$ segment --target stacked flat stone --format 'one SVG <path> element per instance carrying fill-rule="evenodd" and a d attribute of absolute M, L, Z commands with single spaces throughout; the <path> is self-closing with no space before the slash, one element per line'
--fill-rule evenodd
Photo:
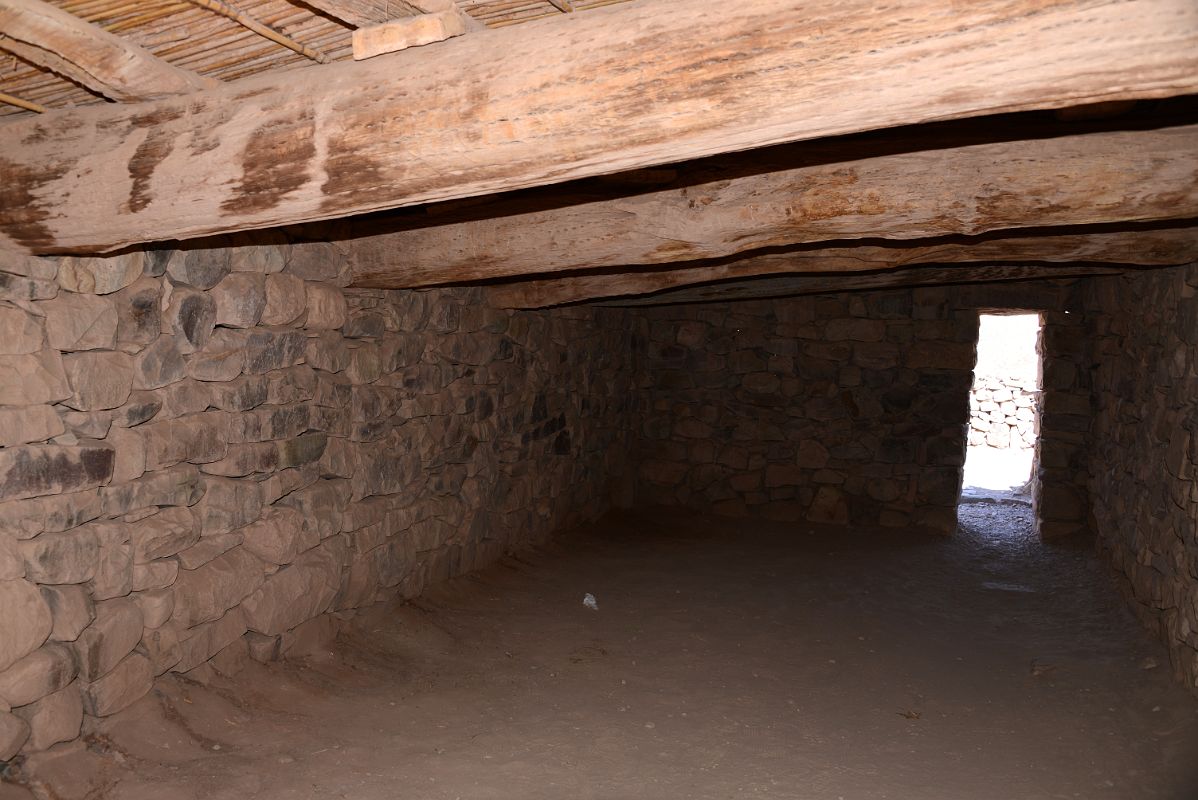
<path fill-rule="evenodd" d="M 1168 645 L 1174 674 L 1193 690 L 1198 691 L 1198 378 L 1198 266 L 1141 273 L 1093 282 L 1087 293 L 1089 332 L 1095 350 L 1093 435 L 1088 439 L 1092 450 L 1089 473 L 1092 489 L 1094 522 L 1100 547 L 1121 579 L 1121 585 L 1138 617 Z"/>
<path fill-rule="evenodd" d="M 0 253 L 0 761 L 76 738 L 85 716 L 110 716 L 146 695 L 156 677 L 173 670 L 203 681 L 215 670 L 234 674 L 246 658 L 269 660 L 323 648 L 357 609 L 484 565 L 504 553 L 599 515 L 609 505 L 608 481 L 631 449 L 632 372 L 617 356 L 630 348 L 630 333 L 617 311 L 507 312 L 485 306 L 480 291 L 351 291 L 332 244 L 266 245 L 135 253 L 105 258 L 34 259 Z"/>
<path fill-rule="evenodd" d="M 1013 449 L 1026 450 L 1035 448 L 1037 434 L 1036 413 L 1039 392 L 1035 380 L 1012 376 L 985 375 L 975 377 L 970 397 L 970 427 L 968 443 L 970 447 L 984 446 L 999 449 Z"/>

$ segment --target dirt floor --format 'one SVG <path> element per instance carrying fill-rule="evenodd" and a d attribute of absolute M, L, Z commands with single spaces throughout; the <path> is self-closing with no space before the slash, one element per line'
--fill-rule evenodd
<path fill-rule="evenodd" d="M 28 785 L 0 787 L 0 798 L 96 799 L 390 798 L 742 798 L 1002 798 L 1198 798 L 1198 700 L 1171 681 L 1165 652 L 1134 623 L 1086 546 L 1042 546 L 1030 536 L 1027 506 L 978 501 L 962 506 L 962 532 L 952 539 L 721 521 L 670 511 L 615 516 L 561 543 L 454 582 L 405 607 L 383 609 L 330 655 L 266 667 L 254 665 L 235 679 L 207 687 L 175 677 L 80 744 L 11 768 L 8 775 Z M 597 611 L 583 605 L 587 592 L 597 599 Z"/>

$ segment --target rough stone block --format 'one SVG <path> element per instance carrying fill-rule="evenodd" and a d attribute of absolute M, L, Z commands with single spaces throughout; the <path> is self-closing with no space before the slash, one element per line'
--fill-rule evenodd
<path fill-rule="evenodd" d="M 41 321 L 20 308 L 0 305 L 0 354 L 30 354 L 43 350 L 44 335 Z"/>
<path fill-rule="evenodd" d="M 77 684 L 71 684 L 27 706 L 15 709 L 14 713 L 25 721 L 30 727 L 30 736 L 24 748 L 25 752 L 36 752 L 44 750 L 57 743 L 71 741 L 80 734 L 83 714 L 82 697 Z"/>
<path fill-rule="evenodd" d="M 204 537 L 224 534 L 251 523 L 260 517 L 263 504 L 259 485 L 255 481 L 206 476 L 203 481 L 205 492 L 204 497 L 192 508 Z"/>
<path fill-rule="evenodd" d="M 273 471 L 277 467 L 279 458 L 278 449 L 275 442 L 233 444 L 228 446 L 225 458 L 201 465 L 202 471 L 209 475 L 232 477 L 241 477 L 257 473 Z"/>
<path fill-rule="evenodd" d="M 0 711 L 0 761 L 7 761 L 17 754 L 25 744 L 30 735 L 30 729 L 28 723 L 20 717 L 11 713 Z"/>
<path fill-rule="evenodd" d="M 289 259 L 286 268 L 287 272 L 308 281 L 320 281 L 332 279 L 338 276 L 345 259 L 335 245 L 329 242 L 303 242 L 292 245 Z"/>
<path fill-rule="evenodd" d="M 337 577 L 321 565 L 302 562 L 289 566 L 270 576 L 262 586 L 242 602 L 248 628 L 262 634 L 271 635 L 280 634 L 329 609 L 338 589 L 333 584 Z"/>
<path fill-rule="evenodd" d="M 113 447 L 115 454 L 112 483 L 117 484 L 135 480 L 144 474 L 146 466 L 146 450 L 144 438 L 138 431 L 121 428 L 113 428 L 104 441 Z"/>
<path fill-rule="evenodd" d="M 24 557 L 19 546 L 19 540 L 0 531 L 0 580 L 10 580 L 25 577 L 25 568 Z"/>
<path fill-rule="evenodd" d="M 335 332 L 327 331 L 320 335 L 308 339 L 306 347 L 306 362 L 311 367 L 325 372 L 336 373 L 344 370 L 350 365 L 351 353 L 347 341 Z"/>
<path fill-rule="evenodd" d="M 162 407 L 157 422 L 199 413 L 209 408 L 211 392 L 215 384 L 185 378 L 155 391 L 162 403 Z"/>
<path fill-rule="evenodd" d="M 177 672 L 187 672 L 197 667 L 244 635 L 247 629 L 242 609 L 238 607 L 230 610 L 215 621 L 200 625 L 180 634 L 181 659 L 171 670 Z"/>
<path fill-rule="evenodd" d="M 53 641 L 68 642 L 76 640 L 80 634 L 94 619 L 94 604 L 85 587 L 78 585 L 66 585 L 62 586 L 39 586 L 43 598 L 52 613 L 52 628 L 49 638 Z"/>
<path fill-rule="evenodd" d="M 131 284 L 143 275 L 145 263 L 145 251 L 135 250 L 128 253 L 104 257 L 77 257 L 67 256 L 60 259 L 57 275 L 57 282 L 61 288 L 69 292 L 103 295 L 115 292 Z"/>
<path fill-rule="evenodd" d="M 132 591 L 143 591 L 169 587 L 174 583 L 179 572 L 179 562 L 173 558 L 167 558 L 141 564 L 135 563 L 132 570 Z"/>
<path fill-rule="evenodd" d="M 146 390 L 159 388 L 176 382 L 186 377 L 186 365 L 182 354 L 173 337 L 160 336 L 134 358 L 134 388 Z"/>
<path fill-rule="evenodd" d="M 20 542 L 19 547 L 25 562 L 25 574 L 29 579 L 42 584 L 77 584 L 90 580 L 94 574 L 99 550 L 99 542 L 93 530 L 87 527 L 81 527 L 70 531 L 59 533 L 44 533 L 32 539 Z"/>
<path fill-rule="evenodd" d="M 231 266 L 234 271 L 267 274 L 277 273 L 285 268 L 290 248 L 280 236 L 277 243 L 235 247 L 231 248 Z M 268 235 L 258 231 L 254 236 L 256 241 Z"/>
<path fill-rule="evenodd" d="M 103 485 L 111 478 L 114 462 L 114 453 L 110 447 L 93 442 L 74 447 L 55 445 L 30 445 L 0 449 L 0 501 L 79 491 Z"/>
<path fill-rule="evenodd" d="M 75 658 L 68 645 L 49 643 L 22 658 L 0 674 L 0 697 L 11 707 L 24 706 L 63 688 L 73 681 L 77 672 Z"/>
<path fill-rule="evenodd" d="M 66 430 L 62 420 L 50 405 L 32 405 L 30 406 L 0 408 L 0 447 L 10 447 L 23 444 L 46 441 L 63 433 Z"/>
<path fill-rule="evenodd" d="M 141 564 L 174 555 L 194 545 L 201 535 L 191 513 L 186 507 L 166 508 L 154 515 L 131 524 L 129 536 L 134 549 L 134 564 Z"/>
<path fill-rule="evenodd" d="M 187 360 L 188 375 L 196 380 L 214 382 L 228 382 L 238 377 L 245 368 L 244 333 L 224 328 L 217 328 L 203 349 L 190 355 Z"/>
<path fill-rule="evenodd" d="M 258 324 L 266 304 L 266 297 L 264 275 L 248 272 L 235 272 L 222 279 L 210 292 L 216 305 L 216 325 L 237 328 L 249 328 Z"/>
<path fill-rule="evenodd" d="M 227 248 L 176 250 L 170 256 L 165 269 L 166 273 L 175 284 L 183 284 L 201 290 L 207 290 L 217 285 L 231 270 L 232 250 Z"/>
<path fill-rule="evenodd" d="M 303 280 L 293 275 L 285 274 L 271 274 L 265 278 L 265 304 L 259 321 L 264 325 L 288 325 L 297 321 L 307 308 L 306 288 Z"/>
<path fill-rule="evenodd" d="M 278 455 L 277 462 L 278 468 L 283 469 L 299 466 L 320 460 L 327 442 L 327 436 L 323 433 L 309 433 L 290 440 L 275 443 L 278 448 Z"/>
<path fill-rule="evenodd" d="M 52 614 L 34 583 L 21 579 L 0 581 L 0 609 L 5 610 L 0 616 L 0 670 L 7 670 L 10 666 L 42 645 L 47 639 L 52 629 Z"/>
<path fill-rule="evenodd" d="M 126 598 L 118 598 L 97 603 L 95 620 L 72 644 L 76 655 L 80 678 L 85 681 L 94 681 L 114 669 L 134 648 L 140 640 L 143 628 L 141 612 L 136 603 Z"/>
<path fill-rule="evenodd" d="M 102 511 L 102 503 L 97 488 L 74 493 L 0 503 L 0 520 L 4 520 L 4 531 L 15 538 L 21 539 L 30 538 L 42 532 L 58 532 L 72 528 L 96 518 Z"/>
<path fill-rule="evenodd" d="M 315 546 L 321 539 L 315 530 L 309 530 L 301 513 L 293 508 L 283 507 L 272 507 L 263 514 L 262 518 L 240 530 L 246 550 L 265 561 L 279 565 L 289 564 L 301 553 Z"/>
<path fill-rule="evenodd" d="M 101 545 L 97 560 L 95 573 L 88 587 L 91 596 L 98 601 L 129 595 L 133 588 L 133 565 L 132 546 L 127 542 L 106 542 Z"/>
<path fill-rule="evenodd" d="M 140 347 L 151 343 L 161 334 L 161 303 L 163 291 L 162 281 L 149 277 L 143 277 L 112 296 L 118 318 L 117 331 L 117 344 L 126 347 Z"/>
<path fill-rule="evenodd" d="M 105 516 L 115 517 L 152 506 L 193 506 L 203 494 L 204 489 L 198 469 L 190 464 L 181 464 L 166 470 L 156 471 L 124 484 L 107 486 L 100 491 Z"/>
<path fill-rule="evenodd" d="M 174 593 L 172 588 L 162 588 L 142 591 L 132 594 L 131 598 L 137 605 L 142 614 L 143 625 L 147 629 L 155 629 L 163 625 L 170 617 L 174 608 Z"/>
<path fill-rule="evenodd" d="M 206 463 L 219 460 L 226 455 L 228 438 L 228 414 L 218 411 L 205 411 L 170 420 L 152 422 L 141 426 L 141 433 L 145 438 L 147 455 L 146 466 L 148 470 L 154 471 L 185 461 L 193 463 Z"/>
<path fill-rule="evenodd" d="M 176 557 L 182 569 L 194 570 L 242 543 L 243 539 L 241 534 L 234 532 L 205 536 L 192 546 L 180 552 Z"/>
<path fill-rule="evenodd" d="M 230 417 L 229 442 L 234 443 L 252 442 L 292 438 L 309 429 L 310 414 L 308 404 L 298 404 L 284 407 L 269 406 L 263 407 Z"/>
<path fill-rule="evenodd" d="M 345 371 L 346 377 L 354 384 L 359 385 L 372 383 L 380 378 L 382 374 L 382 362 L 379 348 L 371 343 L 361 343 L 350 351 L 350 359 Z"/>
<path fill-rule="evenodd" d="M 154 675 L 151 662 L 144 654 L 132 653 L 127 656 L 109 672 L 93 682 L 79 684 L 85 712 L 94 716 L 108 716 L 124 709 L 148 693 L 152 685 Z"/>
<path fill-rule="evenodd" d="M 251 331 L 246 339 L 246 373 L 259 374 L 295 365 L 304 359 L 306 339 L 302 331 L 283 329 L 257 328 Z"/>
<path fill-rule="evenodd" d="M 57 402 L 70 397 L 72 393 L 63 365 L 61 355 L 55 350 L 44 350 L 33 354 L 11 355 L 0 355 L 0 406 L 22 406 Z"/>
<path fill-rule="evenodd" d="M 269 394 L 269 381 L 267 375 L 251 375 L 239 377 L 227 382 L 214 383 L 211 388 L 210 404 L 219 409 L 229 411 L 247 411 L 268 402 Z"/>
<path fill-rule="evenodd" d="M 299 514 L 304 530 L 310 532 L 318 539 L 324 539 L 341 530 L 341 509 L 345 507 L 352 490 L 347 480 L 321 480 L 308 487 L 292 492 L 278 501 L 279 506 L 295 509 Z"/>
<path fill-rule="evenodd" d="M 341 328 L 345 323 L 347 317 L 348 309 L 344 295 L 339 288 L 319 283 L 309 283 L 306 288 L 307 302 L 307 314 L 304 324 L 305 328 L 320 330 L 333 330 Z"/>
<path fill-rule="evenodd" d="M 188 354 L 201 349 L 206 345 L 212 334 L 216 323 L 216 307 L 215 302 L 209 293 L 185 287 L 173 287 L 166 296 L 166 302 L 163 310 L 164 328 L 174 334 L 176 343 L 181 353 Z"/>
<path fill-rule="evenodd" d="M 382 338 L 386 333 L 386 319 L 383 314 L 371 311 L 353 313 L 342 328 L 342 334 L 348 338 Z"/>
<path fill-rule="evenodd" d="M 60 351 L 76 351 L 96 349 L 115 349 L 118 320 L 115 304 L 107 297 L 80 294 L 62 293 L 54 298 L 38 303 L 38 309 L 44 313 L 47 339 L 51 347 Z"/>
<path fill-rule="evenodd" d="M 65 405 L 79 411 L 90 411 L 112 409 L 123 405 L 129 398 L 133 380 L 133 370 L 132 357 L 125 353 L 113 351 L 91 351 L 67 354 L 63 359 L 64 368 L 74 395 L 64 400 Z"/>
<path fill-rule="evenodd" d="M 19 276 L 32 277 L 53 281 L 57 272 L 57 259 L 53 258 L 28 256 L 11 249 L 7 249 L 0 253 L 0 273 Z"/>
<path fill-rule="evenodd" d="M 153 629 L 148 629 L 144 632 L 142 641 L 139 648 L 151 662 L 152 673 L 156 676 L 161 675 L 179 663 L 183 656 L 179 641 L 179 634 L 172 626 L 164 626 Z"/>
<path fill-rule="evenodd" d="M 196 569 L 181 571 L 173 587 L 175 602 L 173 621 L 183 628 L 218 619 L 261 586 L 264 579 L 264 563 L 243 548 L 235 548 Z"/>

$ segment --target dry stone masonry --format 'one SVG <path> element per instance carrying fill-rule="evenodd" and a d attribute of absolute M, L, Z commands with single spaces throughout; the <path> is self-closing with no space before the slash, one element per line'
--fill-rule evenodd
<path fill-rule="evenodd" d="M 954 530 L 967 430 L 978 321 L 976 311 L 955 307 L 945 289 L 923 289 L 650 309 L 643 316 L 648 338 L 646 364 L 639 377 L 649 396 L 640 473 L 649 495 L 720 514 L 855 525 L 922 526 L 947 533 Z"/>
<path fill-rule="evenodd" d="M 1093 375 L 1095 404 L 1089 466 L 1093 515 L 1100 548 L 1113 567 L 1137 615 L 1169 645 L 1174 673 L 1192 689 L 1198 690 L 1198 408 L 1198 266 L 1093 281 L 1087 294 L 1090 331 L 1095 350 Z"/>
<path fill-rule="evenodd" d="M 330 641 L 363 607 L 483 566 L 506 552 L 602 514 L 613 502 L 673 503 L 728 515 L 953 531 L 970 418 L 970 396 L 979 310 L 1018 309 L 1041 312 L 1042 389 L 1035 500 L 1040 535 L 1048 537 L 1095 529 L 1142 616 L 1171 643 L 1178 674 L 1198 686 L 1198 497 L 1194 438 L 1198 271 L 1176 271 L 1088 282 L 929 288 L 631 310 L 585 307 L 514 313 L 489 306 L 483 289 L 408 291 L 351 290 L 336 245 L 274 241 L 129 253 L 108 258 L 35 259 L 0 253 L 0 761 L 74 739 L 92 717 L 111 715 L 139 700 L 165 673 L 234 674 L 247 657 L 264 661 L 306 653 Z M 1025 441 L 1029 388 L 995 386 L 973 401 Z"/>
<path fill-rule="evenodd" d="M 970 447 L 984 446 L 999 449 L 1013 449 L 1026 450 L 1035 448 L 1037 434 L 1036 409 L 1038 392 L 1035 380 L 1022 379 L 1014 376 L 977 376 L 970 394 L 970 427 L 968 441 Z"/>
<path fill-rule="evenodd" d="M 146 695 L 155 677 L 172 670 L 202 679 L 208 670 L 233 672 L 244 657 L 268 660 L 307 651 L 329 640 L 359 608 L 480 566 L 509 550 L 598 515 L 609 505 L 609 482 L 630 450 L 631 370 L 624 366 L 630 337 L 618 311 L 513 312 L 490 309 L 477 291 L 346 291 L 338 251 L 329 244 L 278 244 L 132 253 L 110 258 L 38 259 L 0 255 L 0 761 L 78 737 L 85 718 L 112 715 Z"/>

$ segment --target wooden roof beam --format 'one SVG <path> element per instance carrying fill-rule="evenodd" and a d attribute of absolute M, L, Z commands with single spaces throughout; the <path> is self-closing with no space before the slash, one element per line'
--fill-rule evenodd
<path fill-rule="evenodd" d="M 787 275 L 684 288 L 649 296 L 620 299 L 602 303 L 602 305 L 623 307 L 720 302 L 860 291 L 872 291 L 899 288 L 950 284 L 987 283 L 1046 279 L 1059 279 L 1120 274 L 1128 270 L 1124 267 L 1088 264 L 1015 265 L 1009 264 L 965 264 L 951 267 L 927 266 L 861 275 L 829 276 Z"/>
<path fill-rule="evenodd" d="M 171 65 L 142 48 L 41 0 L 0 0 L 0 47 L 31 63 L 67 78 L 111 100 L 129 102 L 189 93 L 217 86 L 217 81 Z"/>
<path fill-rule="evenodd" d="M 667 3 L 626 3 L 588 11 L 585 25 L 566 14 L 382 58 L 251 77 L 181 100 L 164 100 L 138 107 L 92 106 L 70 111 L 70 124 L 46 124 L 51 115 L 6 124 L 0 159 L 0 245 L 36 253 L 107 251 L 140 242 L 198 236 L 312 221 L 435 201 L 476 196 L 781 143 L 914 123 L 1085 103 L 1198 93 L 1198 5 L 1191 0 L 979 0 L 967 4 L 920 0 L 819 2 L 815 0 L 677 0 Z"/>
<path fill-rule="evenodd" d="M 1170 266 L 1198 262 L 1198 227 L 1182 226 L 1172 228 L 1050 235 L 1018 235 L 972 239 L 959 237 L 947 242 L 897 242 L 887 245 L 871 244 L 807 247 L 790 252 L 753 256 L 715 264 L 618 271 L 512 282 L 491 287 L 488 301 L 501 308 L 538 308 L 608 298 L 648 295 L 717 282 L 774 275 L 822 273 L 821 278 L 837 286 L 855 273 L 906 269 L 923 264 L 1032 263 L 1086 263 L 1149 266 Z"/>
<path fill-rule="evenodd" d="M 479 219 L 364 237 L 350 244 L 355 285 L 396 288 L 528 274 L 718 258 L 767 247 L 859 238 L 914 239 L 957 234 L 972 235 L 1008 229 L 1198 217 L 1198 124 L 1150 131 L 1096 133 L 928 150 L 841 161 L 835 160 L 836 143 L 809 149 L 816 164 L 728 179 L 720 174 L 676 188 L 523 213 L 499 213 Z"/>

